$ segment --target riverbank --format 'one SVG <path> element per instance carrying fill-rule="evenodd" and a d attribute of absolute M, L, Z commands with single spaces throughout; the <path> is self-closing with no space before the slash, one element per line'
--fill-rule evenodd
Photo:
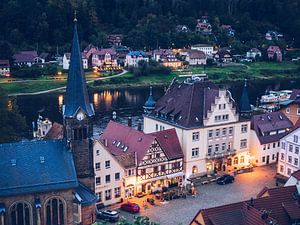
<path fill-rule="evenodd" d="M 205 73 L 208 75 L 209 79 L 218 84 L 232 82 L 237 82 L 246 79 L 250 80 L 295 79 L 299 78 L 300 74 L 297 64 L 290 62 L 275 63 L 273 62 L 256 62 L 258 63 L 240 64 L 233 64 L 211 67 L 192 67 L 188 69 L 180 71 L 175 71 L 168 75 L 163 75 L 157 74 L 141 77 L 135 77 L 132 73 L 126 72 L 117 75 L 101 77 L 93 75 L 87 75 L 88 83 L 89 88 L 93 91 L 104 89 L 129 88 L 151 86 L 167 86 L 176 76 L 180 81 L 179 75 L 186 74 L 194 74 Z M 66 84 L 66 76 L 62 79 L 48 80 L 44 79 L 36 80 L 30 80 L 19 82 L 9 82 L 9 81 L 0 83 L 0 88 L 4 89 L 5 93 L 10 95 L 31 94 L 36 94 L 54 91 L 63 91 Z"/>

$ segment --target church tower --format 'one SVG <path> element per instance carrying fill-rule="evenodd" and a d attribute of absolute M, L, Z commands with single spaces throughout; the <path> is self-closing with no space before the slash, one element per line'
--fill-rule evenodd
<path fill-rule="evenodd" d="M 93 105 L 90 104 L 87 89 L 80 48 L 77 31 L 77 20 L 75 17 L 74 31 L 68 77 L 67 86 L 63 110 L 64 136 L 69 148 L 72 152 L 78 179 L 81 182 L 92 190 L 95 190 L 94 184 L 93 151 L 93 143 L 92 139 L 93 133 L 93 116 L 95 115 Z"/>

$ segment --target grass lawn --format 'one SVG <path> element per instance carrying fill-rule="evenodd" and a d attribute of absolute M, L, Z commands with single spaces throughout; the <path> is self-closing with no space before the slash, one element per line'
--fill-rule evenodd
<path fill-rule="evenodd" d="M 55 80 L 57 81 L 42 81 L 32 82 L 12 83 L 2 83 L 0 84 L 0 88 L 4 90 L 4 92 L 8 94 L 23 93 L 32 93 L 36 92 L 43 91 L 50 89 L 62 87 L 66 85 L 66 81 L 61 81 Z"/>

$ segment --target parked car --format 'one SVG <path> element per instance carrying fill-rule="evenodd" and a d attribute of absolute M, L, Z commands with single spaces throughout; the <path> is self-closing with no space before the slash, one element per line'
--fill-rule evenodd
<path fill-rule="evenodd" d="M 128 203 L 124 203 L 121 205 L 121 209 L 125 211 L 127 211 L 133 213 L 137 213 L 141 210 L 140 209 L 139 205 L 135 203 L 127 202 Z"/>
<path fill-rule="evenodd" d="M 234 177 L 228 174 L 226 174 L 222 176 L 217 179 L 217 184 L 223 185 L 225 184 L 232 183 L 234 181 Z"/>
<path fill-rule="evenodd" d="M 110 210 L 100 211 L 97 210 L 97 218 L 100 219 L 111 222 L 117 222 L 119 219 L 119 212 Z"/>

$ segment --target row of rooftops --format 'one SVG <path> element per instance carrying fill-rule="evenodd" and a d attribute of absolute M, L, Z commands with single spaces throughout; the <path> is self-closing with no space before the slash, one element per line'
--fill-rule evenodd
<path fill-rule="evenodd" d="M 251 199 L 247 201 L 240 202 L 207 209 L 201 209 L 194 218 L 190 225 L 195 225 L 202 224 L 199 219 L 200 214 L 204 221 L 204 225 L 268 225 L 272 224 L 285 225 L 293 224 L 293 222 L 300 221 L 300 193 L 296 186 L 285 186 L 287 187 L 265 188 L 258 194 L 256 199 Z"/>

